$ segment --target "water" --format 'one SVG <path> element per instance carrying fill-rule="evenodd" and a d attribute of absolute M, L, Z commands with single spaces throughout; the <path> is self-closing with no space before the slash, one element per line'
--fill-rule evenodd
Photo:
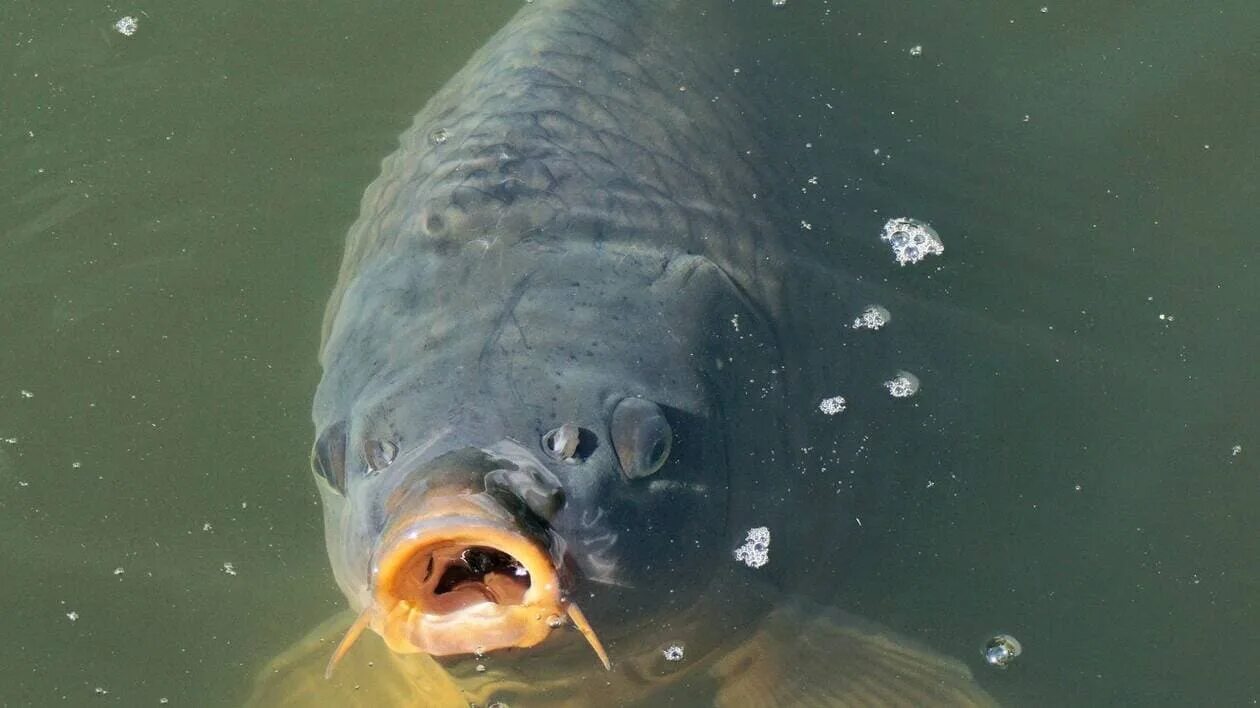
<path fill-rule="evenodd" d="M 1240 0 L 1203 7 L 1182 3 L 934 3 L 905 7 L 866 2 L 743 3 L 731 10 L 766 36 L 756 51 L 780 59 L 773 76 L 805 99 L 781 110 L 785 174 L 807 190 L 799 220 L 836 245 L 833 254 L 920 307 L 917 318 L 885 300 L 895 326 L 933 323 L 933 368 L 897 361 L 869 376 L 876 385 L 905 365 L 923 380 L 920 393 L 888 411 L 949 413 L 950 425 L 923 443 L 844 459 L 817 453 L 810 483 L 843 491 L 849 472 L 885 475 L 895 504 L 855 520 L 849 540 L 856 562 L 814 594 L 965 660 L 989 692 L 1012 705 L 1241 704 L 1260 699 L 1255 528 L 1260 427 L 1253 413 L 1260 390 L 1252 365 L 1260 345 L 1256 239 L 1260 97 L 1254 33 L 1260 6 Z M 327 573 L 317 501 L 306 460 L 320 316 L 362 191 L 419 106 L 517 7 L 511 2 L 281 5 L 213 1 L 148 7 L 12 2 L 0 9 L 0 149 L 6 157 L 0 175 L 0 467 L 0 705 L 238 705 L 259 667 L 343 603 Z M 878 237 L 886 219 L 906 215 L 931 223 L 949 247 L 944 255 L 899 269 Z M 999 632 L 1018 637 L 1024 652 L 1003 672 L 984 665 L 983 644 Z M 852 421 L 862 400 L 839 381 L 850 410 L 829 420 Z M 131 37 L 113 28 L 124 15 L 138 20 Z M 846 328 L 854 312 L 826 312 L 819 312 Z M 813 513 L 830 514 L 832 501 L 820 495 Z M 778 544 L 769 571 L 793 552 Z M 751 81 L 772 69 L 743 66 Z"/>

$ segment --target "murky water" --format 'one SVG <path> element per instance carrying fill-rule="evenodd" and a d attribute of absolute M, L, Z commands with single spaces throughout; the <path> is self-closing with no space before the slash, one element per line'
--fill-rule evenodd
<path fill-rule="evenodd" d="M 749 54 L 777 61 L 744 68 L 799 100 L 781 107 L 784 173 L 806 190 L 800 219 L 832 242 L 830 257 L 917 304 L 933 356 L 911 405 L 882 428 L 913 430 L 915 410 L 949 425 L 873 452 L 818 453 L 808 469 L 815 515 L 839 514 L 850 476 L 879 475 L 888 504 L 856 519 L 844 537 L 844 574 L 802 580 L 803 591 L 966 660 L 987 690 L 1010 705 L 1243 704 L 1260 699 L 1255 511 L 1260 498 L 1260 382 L 1253 367 L 1260 340 L 1257 90 L 1259 5 L 1241 0 L 1217 3 L 831 3 L 794 0 L 773 9 L 768 1 L 725 8 L 765 37 Z M 10 1 L 0 9 L 0 193 L 0 637 L 0 705 L 237 705 L 261 665 L 343 604 L 327 572 L 319 510 L 306 459 L 320 317 L 360 195 L 421 103 L 518 7 L 513 2 L 301 5 L 203 1 L 152 7 Z M 945 243 L 945 254 L 899 269 L 878 234 L 885 220 L 903 215 L 930 222 Z M 986 666 L 980 649 L 1001 632 L 1018 637 L 1024 652 L 1005 671 Z M 858 312 L 836 311 L 820 296 L 817 315 L 847 327 Z M 138 20 L 130 38 L 112 27 L 125 14 Z"/>

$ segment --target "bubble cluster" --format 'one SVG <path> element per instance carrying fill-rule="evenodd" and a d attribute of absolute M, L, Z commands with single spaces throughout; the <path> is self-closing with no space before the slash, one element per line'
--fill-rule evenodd
<path fill-rule="evenodd" d="M 990 665 L 999 668 L 1004 668 L 1022 653 L 1022 647 L 1019 641 L 1012 636 L 1005 634 L 999 634 L 989 639 L 981 650 L 985 660 Z"/>
<path fill-rule="evenodd" d="M 899 265 L 918 263 L 929 254 L 941 255 L 944 250 L 943 243 L 935 230 L 925 222 L 909 218 L 902 217 L 891 219 L 884 225 L 880 239 L 889 244 Z"/>
<path fill-rule="evenodd" d="M 889 310 L 879 305 L 873 304 L 867 306 L 858 317 L 853 320 L 852 329 L 859 330 L 865 329 L 875 331 L 880 329 L 891 321 L 891 316 Z"/>
<path fill-rule="evenodd" d="M 684 656 L 684 647 L 680 644 L 671 644 L 663 649 L 662 653 L 665 660 L 671 662 L 677 662 L 683 660 Z"/>
<path fill-rule="evenodd" d="M 822 400 L 819 404 L 819 410 L 826 415 L 835 415 L 842 412 L 846 409 L 846 399 L 842 396 L 834 396 Z"/>
<path fill-rule="evenodd" d="M 734 558 L 751 568 L 760 568 L 768 563 L 768 554 L 770 542 L 770 533 L 767 527 L 756 527 L 748 530 L 744 544 L 734 551 Z"/>
<path fill-rule="evenodd" d="M 114 28 L 117 32 L 125 36 L 133 36 L 138 29 L 138 19 L 132 16 L 125 16 L 116 21 Z"/>
<path fill-rule="evenodd" d="M 897 398 L 907 398 L 916 394 L 920 386 L 920 380 L 914 375 L 905 371 L 898 371 L 893 378 L 884 382 L 884 386 L 892 397 Z"/>

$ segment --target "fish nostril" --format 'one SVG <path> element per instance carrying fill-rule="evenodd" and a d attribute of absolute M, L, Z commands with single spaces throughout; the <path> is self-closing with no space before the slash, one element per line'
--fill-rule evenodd
<path fill-rule="evenodd" d="M 564 462 L 573 463 L 578 462 L 577 455 L 580 439 L 580 429 L 574 423 L 567 423 L 548 432 L 543 436 L 542 445 L 545 452 L 554 459 Z"/>
<path fill-rule="evenodd" d="M 364 445 L 364 457 L 367 464 L 369 473 L 376 473 L 388 466 L 394 461 L 398 452 L 398 445 L 390 441 L 374 440 L 368 440 Z"/>

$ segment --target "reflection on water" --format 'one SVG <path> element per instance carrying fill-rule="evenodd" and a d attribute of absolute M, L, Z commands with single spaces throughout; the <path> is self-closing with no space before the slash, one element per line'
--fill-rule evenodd
<path fill-rule="evenodd" d="M 1255 48 L 1256 5 L 1239 1 L 1206 8 L 1167 1 L 1131 7 L 1088 2 L 896 6 L 799 2 L 723 8 L 761 37 L 738 69 L 753 91 L 801 97 L 776 115 L 784 177 L 796 192 L 789 227 L 827 246 L 800 274 L 845 274 L 810 301 L 819 322 L 847 329 L 865 303 L 879 302 L 894 318 L 859 350 L 837 352 L 802 411 L 837 431 L 827 443 L 762 461 L 775 474 L 790 475 L 806 545 L 776 545 L 765 569 L 812 599 L 882 623 L 965 662 L 991 694 L 1013 705 L 1245 703 L 1260 691 L 1244 668 L 1257 664 L 1253 510 L 1257 501 L 1254 353 L 1260 346 L 1252 225 L 1257 222 Z M 516 9 L 515 3 L 286 6 L 214 1 L 117 12 L 86 3 L 14 3 L 1 8 L 0 146 L 6 156 L 0 217 L 0 561 L 4 566 L 0 704 L 239 705 L 258 669 L 343 606 L 327 572 L 319 512 L 307 462 L 320 314 L 362 192 L 421 103 Z M 884 222 L 905 213 L 930 222 L 950 247 L 944 255 L 899 269 L 878 237 Z M 1008 631 L 1024 649 L 1004 672 L 985 665 L 984 642 Z M 894 402 L 879 385 L 904 366 L 924 384 L 912 399 Z M 843 393 L 846 412 L 824 417 L 816 402 Z M 139 19 L 132 37 L 113 29 L 126 13 Z"/>

